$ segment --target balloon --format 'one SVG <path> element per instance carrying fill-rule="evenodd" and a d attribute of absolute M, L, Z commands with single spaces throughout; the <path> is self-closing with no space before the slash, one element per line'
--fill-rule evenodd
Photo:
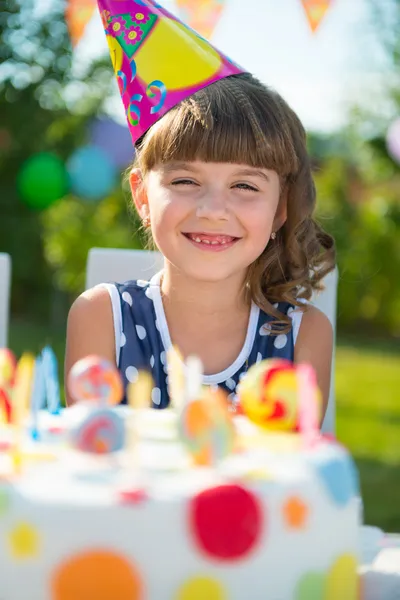
<path fill-rule="evenodd" d="M 64 196 L 68 190 L 68 180 L 66 170 L 64 164 L 56 155 L 49 153 L 40 153 L 29 158 L 23 165 L 19 173 L 17 182 L 19 191 L 21 197 L 31 208 L 38 209 L 44 209 L 50 206 L 54 202 Z"/>
<path fill-rule="evenodd" d="M 198 0 L 176 0 L 184 21 L 188 23 L 190 27 L 205 37 L 210 38 L 224 10 L 225 0 L 204 0 L 201 2 Z"/>
<path fill-rule="evenodd" d="M 313 33 L 317 30 L 321 23 L 324 17 L 332 2 L 332 0 L 301 0 L 311 29 Z"/>
<path fill-rule="evenodd" d="M 92 145 L 102 149 L 117 168 L 125 168 L 133 161 L 134 155 L 134 151 L 129 130 L 126 126 L 121 125 L 109 118 L 98 118 L 90 126 L 90 140 Z"/>
<path fill-rule="evenodd" d="M 99 200 L 107 196 L 112 190 L 116 183 L 116 168 L 111 162 L 106 153 L 101 149 L 94 146 L 86 146 L 75 151 L 68 161 L 67 168 L 70 178 L 72 191 L 79 197 L 90 200 Z"/>
<path fill-rule="evenodd" d="M 92 17 L 95 9 L 96 4 L 96 0 L 69 0 L 67 5 L 65 14 L 66 20 L 72 43 L 75 46 L 83 36 L 86 26 Z"/>
<path fill-rule="evenodd" d="M 391 124 L 388 130 L 386 138 L 386 142 L 388 151 L 393 160 L 400 164 L 400 117 Z"/>

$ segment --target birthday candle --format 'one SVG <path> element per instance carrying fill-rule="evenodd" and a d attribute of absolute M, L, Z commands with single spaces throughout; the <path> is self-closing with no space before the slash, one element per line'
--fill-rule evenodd
<path fill-rule="evenodd" d="M 203 383 L 203 367 L 200 359 L 194 356 L 189 356 L 186 361 L 186 372 L 185 391 L 186 403 L 197 399 L 200 397 Z"/>
<path fill-rule="evenodd" d="M 172 347 L 167 353 L 168 377 L 168 385 L 170 401 L 170 406 L 176 409 L 180 410 L 184 404 L 185 398 L 185 377 L 183 365 L 183 358 L 179 351 L 176 347 Z"/>
<path fill-rule="evenodd" d="M 22 434 L 24 418 L 28 408 L 31 394 L 32 382 L 35 360 L 34 356 L 28 353 L 24 353 L 18 363 L 17 368 L 13 393 L 12 396 L 12 418 L 15 428 L 15 443 L 13 455 L 13 464 L 16 471 L 20 470 L 22 459 Z"/>
<path fill-rule="evenodd" d="M 0 422 L 5 419 L 5 422 L 10 423 L 12 418 L 11 393 L 14 382 L 17 362 L 15 356 L 9 349 L 1 348 L 0 351 Z"/>
<path fill-rule="evenodd" d="M 153 379 L 149 372 L 145 371 L 139 371 L 137 380 L 134 383 L 130 383 L 127 389 L 127 397 L 130 408 L 135 410 L 135 414 L 130 417 L 127 421 L 127 450 L 131 457 L 131 466 L 139 467 L 138 447 L 139 439 L 139 430 L 138 423 L 140 410 L 151 407 L 151 394 L 153 387 Z"/>
<path fill-rule="evenodd" d="M 56 356 L 51 347 L 47 346 L 42 351 L 42 361 L 44 373 L 44 381 L 47 397 L 47 403 L 49 411 L 53 414 L 58 414 L 60 407 L 60 392 L 58 374 L 58 365 Z"/>
<path fill-rule="evenodd" d="M 39 439 L 39 427 L 38 418 L 40 410 L 42 409 L 45 403 L 46 392 L 45 391 L 45 383 L 44 367 L 42 358 L 38 356 L 35 361 L 32 393 L 31 400 L 32 428 L 32 435 L 33 439 Z"/>
<path fill-rule="evenodd" d="M 15 413 L 14 422 L 17 426 L 21 425 L 30 403 L 31 392 L 33 375 L 34 371 L 35 359 L 33 355 L 29 353 L 24 353 L 18 363 L 16 373 L 12 402 Z"/>

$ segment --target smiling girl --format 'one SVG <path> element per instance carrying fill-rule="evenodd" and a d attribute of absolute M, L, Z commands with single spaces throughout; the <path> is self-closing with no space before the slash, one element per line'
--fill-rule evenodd
<path fill-rule="evenodd" d="M 305 132 L 298 118 L 281 97 L 247 73 L 220 80 L 179 103 L 149 129 L 136 145 L 137 159 L 130 175 L 132 194 L 139 215 L 165 259 L 164 269 L 149 282 L 136 281 L 98 286 L 79 297 L 71 309 L 68 323 L 66 371 L 79 359 L 89 354 L 100 354 L 116 363 L 126 383 L 135 380 L 140 369 L 148 369 L 154 378 L 153 405 L 161 409 L 169 405 L 165 353 L 175 344 L 185 357 L 197 354 L 204 366 L 204 384 L 223 386 L 234 403 L 236 386 L 249 367 L 262 359 L 277 357 L 313 364 L 326 406 L 329 392 L 332 350 L 332 329 L 327 317 L 307 302 L 323 277 L 334 267 L 334 242 L 313 219 L 316 197 L 306 145 Z"/>

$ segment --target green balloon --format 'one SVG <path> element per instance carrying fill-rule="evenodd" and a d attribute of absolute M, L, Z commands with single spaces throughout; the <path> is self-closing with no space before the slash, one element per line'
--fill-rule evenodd
<path fill-rule="evenodd" d="M 32 208 L 40 210 L 48 208 L 52 203 L 61 198 L 68 192 L 68 176 L 63 162 L 56 155 L 49 153 L 39 153 L 29 158 L 23 165 L 18 176 L 18 187 L 21 198 Z"/>
<path fill-rule="evenodd" d="M 316 573 L 310 572 L 302 577 L 297 586 L 295 600 L 324 600 L 324 592 L 326 576 L 322 573 Z"/>

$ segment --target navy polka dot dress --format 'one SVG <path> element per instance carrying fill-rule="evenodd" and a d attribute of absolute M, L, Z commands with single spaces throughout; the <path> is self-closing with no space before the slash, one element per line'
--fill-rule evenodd
<path fill-rule="evenodd" d="M 101 284 L 107 288 L 111 298 L 113 310 L 117 364 L 123 378 L 125 389 L 129 382 L 135 382 L 140 370 L 149 370 L 155 383 L 152 392 L 152 400 L 154 408 L 164 408 L 168 406 L 168 377 L 166 355 L 172 345 L 164 312 L 160 288 L 161 272 L 148 282 L 139 280 L 118 284 Z M 284 358 L 292 361 L 294 357 L 294 346 L 300 325 L 302 313 L 287 303 L 279 303 L 279 310 L 292 317 L 292 329 L 286 334 L 270 336 L 270 322 L 272 318 L 253 304 L 251 309 L 246 339 L 243 348 L 233 364 L 222 372 L 212 375 L 203 376 L 204 384 L 219 386 L 227 391 L 232 402 L 236 401 L 236 388 L 241 378 L 250 366 L 267 358 Z"/>

